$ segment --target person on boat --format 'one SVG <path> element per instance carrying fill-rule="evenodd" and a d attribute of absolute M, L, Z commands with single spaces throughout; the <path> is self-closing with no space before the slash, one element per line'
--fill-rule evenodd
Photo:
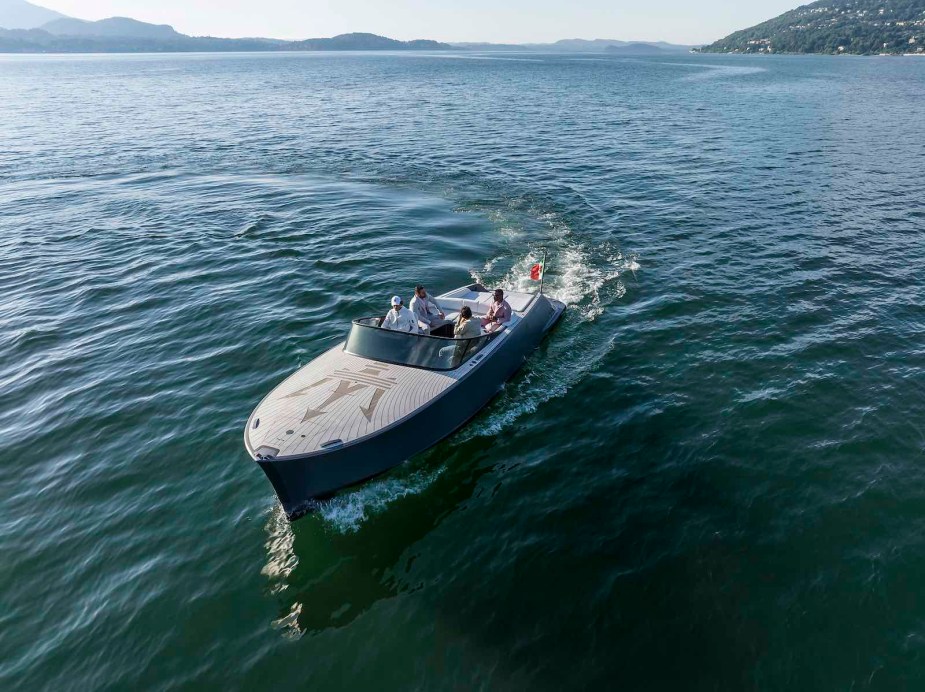
<path fill-rule="evenodd" d="M 402 299 L 398 296 L 394 296 L 391 300 L 392 309 L 390 309 L 381 326 L 386 329 L 412 333 L 418 333 L 419 329 L 417 320 L 411 310 L 403 306 Z"/>
<path fill-rule="evenodd" d="M 445 323 L 445 315 L 439 308 L 435 302 L 428 297 L 425 287 L 419 284 L 415 289 L 415 294 L 410 303 L 410 308 L 419 322 L 427 328 L 432 329 L 440 326 Z"/>
<path fill-rule="evenodd" d="M 461 308 L 454 330 L 454 336 L 458 339 L 466 339 L 479 337 L 481 333 L 481 329 L 479 324 L 476 320 L 472 319 L 472 314 L 471 310 L 467 305 Z"/>
<path fill-rule="evenodd" d="M 512 309 L 508 303 L 504 298 L 503 290 L 497 288 L 494 292 L 494 301 L 489 308 L 488 312 L 485 317 L 481 319 L 481 325 L 489 333 L 499 330 L 510 321 L 512 314 Z"/>

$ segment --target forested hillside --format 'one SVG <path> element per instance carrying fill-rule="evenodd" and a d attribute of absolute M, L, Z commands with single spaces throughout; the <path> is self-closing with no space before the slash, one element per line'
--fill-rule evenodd
<path fill-rule="evenodd" d="M 880 54 L 925 53 L 925 0 L 821 0 L 786 13 L 776 18 L 745 30 L 739 31 L 705 48 L 701 52 L 772 53 Z"/>

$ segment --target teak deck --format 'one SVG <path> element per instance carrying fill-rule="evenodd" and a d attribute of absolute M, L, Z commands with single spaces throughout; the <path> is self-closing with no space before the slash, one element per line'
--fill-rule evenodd
<path fill-rule="evenodd" d="M 278 450 L 278 456 L 289 456 L 309 453 L 323 449 L 322 445 L 337 440 L 346 443 L 372 434 L 412 413 L 452 385 L 465 369 L 441 372 L 375 362 L 343 352 L 342 345 L 327 352 L 288 378 L 261 403 L 252 415 L 248 427 L 248 440 L 253 451 L 265 445 Z"/>

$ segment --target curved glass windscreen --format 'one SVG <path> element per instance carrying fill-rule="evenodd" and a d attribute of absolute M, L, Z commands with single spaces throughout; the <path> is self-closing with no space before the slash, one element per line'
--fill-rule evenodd
<path fill-rule="evenodd" d="M 455 339 L 393 331 L 379 327 L 380 318 L 365 318 L 354 321 L 344 349 L 350 354 L 384 362 L 436 370 L 451 370 L 457 368 L 481 350 L 489 342 L 493 335 L 485 335 L 470 339 Z"/>

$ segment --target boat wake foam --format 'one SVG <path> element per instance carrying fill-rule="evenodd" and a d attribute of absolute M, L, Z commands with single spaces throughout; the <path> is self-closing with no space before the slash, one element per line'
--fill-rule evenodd
<path fill-rule="evenodd" d="M 316 513 L 328 527 L 341 533 L 354 533 L 371 517 L 381 512 L 393 502 L 406 496 L 420 494 L 434 482 L 443 471 L 442 467 L 429 472 L 419 471 L 414 472 L 405 477 L 388 477 L 371 481 L 356 489 L 319 503 Z"/>
<path fill-rule="evenodd" d="M 535 412 L 539 406 L 555 398 L 563 396 L 576 384 L 595 368 L 597 364 L 613 349 L 615 343 L 612 339 L 591 349 L 578 347 L 572 342 L 547 351 L 546 357 L 536 364 L 526 365 L 524 376 L 505 386 L 500 396 L 489 407 L 490 414 L 482 424 L 465 428 L 458 439 L 464 441 L 479 437 L 494 436 L 513 424 L 523 415 Z"/>
<path fill-rule="evenodd" d="M 637 254 L 624 255 L 620 250 L 606 244 L 596 250 L 594 256 L 584 245 L 574 245 L 553 249 L 547 260 L 547 270 L 551 270 L 544 283 L 544 294 L 561 301 L 571 308 L 567 315 L 578 313 L 583 319 L 592 321 L 601 314 L 609 304 L 625 295 L 626 289 L 621 277 L 628 272 L 634 277 L 640 267 Z M 517 259 L 503 276 L 494 276 L 494 268 L 503 259 L 498 257 L 488 260 L 481 269 L 469 271 L 473 280 L 491 288 L 498 286 L 509 291 L 536 292 L 539 284 L 529 278 L 531 266 L 543 259 L 542 250 L 536 249 Z"/>
<path fill-rule="evenodd" d="M 458 439 L 464 440 L 497 434 L 522 416 L 533 412 L 546 401 L 563 395 L 597 366 L 614 347 L 614 338 L 596 339 L 582 327 L 599 318 L 611 304 L 626 294 L 625 276 L 634 281 L 640 266 L 638 255 L 624 253 L 610 244 L 595 247 L 593 251 L 583 244 L 570 243 L 567 234 L 561 243 L 549 246 L 544 293 L 565 303 L 568 308 L 554 338 L 547 342 L 543 355 L 532 357 L 517 378 L 505 387 L 500 397 L 489 406 L 488 424 L 467 427 Z M 495 274 L 494 269 L 501 264 L 501 258 L 490 259 L 482 269 L 470 272 L 476 281 L 490 287 L 498 285 L 507 290 L 536 291 L 537 283 L 529 278 L 529 267 L 542 259 L 543 249 L 534 249 L 514 261 L 503 275 Z"/>

